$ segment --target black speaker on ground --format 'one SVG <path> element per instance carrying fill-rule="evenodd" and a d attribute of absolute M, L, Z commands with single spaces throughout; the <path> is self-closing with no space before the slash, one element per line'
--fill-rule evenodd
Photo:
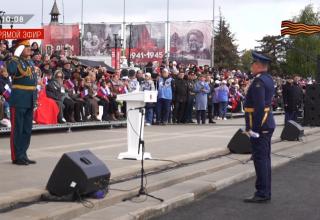
<path fill-rule="evenodd" d="M 83 151 L 71 152 L 63 154 L 52 173 L 47 184 L 47 189 L 52 195 L 61 196 L 68 195 L 76 192 L 81 195 L 85 195 L 108 187 L 111 173 L 110 172 L 106 165 L 91 152 L 88 149 Z"/>
<path fill-rule="evenodd" d="M 296 141 L 300 139 L 304 134 L 304 130 L 302 126 L 294 121 L 289 120 L 285 125 L 281 134 L 281 139 L 283 140 L 292 141 Z"/>
<path fill-rule="evenodd" d="M 306 88 L 306 92 L 304 102 L 304 113 L 303 124 L 306 126 L 320 126 L 320 84 L 311 84 L 313 85 L 308 85 Z"/>
<path fill-rule="evenodd" d="M 252 152 L 251 144 L 250 139 L 247 135 L 243 133 L 244 131 L 243 129 L 239 129 L 234 135 L 231 139 L 228 145 L 228 150 L 229 148 L 230 152 L 238 154 L 248 154 Z"/>

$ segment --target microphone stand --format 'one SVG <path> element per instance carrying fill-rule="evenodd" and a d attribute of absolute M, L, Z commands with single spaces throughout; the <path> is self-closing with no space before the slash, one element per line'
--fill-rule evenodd
<path fill-rule="evenodd" d="M 141 152 L 142 156 L 141 161 L 141 171 L 140 178 L 141 176 L 140 188 L 137 194 L 123 199 L 122 201 L 125 201 L 140 197 L 142 195 L 153 198 L 161 202 L 165 201 L 161 198 L 159 198 L 150 194 L 148 194 L 145 186 L 144 185 L 144 177 L 145 173 L 144 166 L 144 155 L 145 149 L 144 140 L 142 140 L 142 126 L 144 126 L 143 122 L 144 114 L 145 116 L 144 109 L 145 108 L 139 108 L 139 111 L 141 115 L 141 120 L 139 136 L 138 149 L 138 155 L 140 151 L 140 146 L 141 148 Z"/>

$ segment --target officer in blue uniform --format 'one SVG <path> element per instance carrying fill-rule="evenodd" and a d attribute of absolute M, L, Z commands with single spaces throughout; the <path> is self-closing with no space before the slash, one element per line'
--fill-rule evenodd
<path fill-rule="evenodd" d="M 253 60 L 251 68 L 251 71 L 255 78 L 254 79 L 248 90 L 245 101 L 245 112 L 246 132 L 250 137 L 252 145 L 252 156 L 256 173 L 256 184 L 255 182 L 256 191 L 253 196 L 244 200 L 244 202 L 255 203 L 263 203 L 271 201 L 271 160 L 270 156 L 271 152 L 271 140 L 275 127 L 275 123 L 272 111 L 271 109 L 272 99 L 275 93 L 274 82 L 271 76 L 268 72 L 268 66 L 271 60 L 267 57 L 254 51 L 252 54 Z"/>
<path fill-rule="evenodd" d="M 11 155 L 12 163 L 18 165 L 24 165 L 35 164 L 36 162 L 28 158 L 27 154 L 27 150 L 29 147 L 31 138 L 33 115 L 33 110 L 36 104 L 36 94 L 37 77 L 32 60 L 30 59 L 31 53 L 30 43 L 29 40 L 16 40 L 13 46 L 15 50 L 14 55 L 15 55 L 7 64 L 8 71 L 13 80 L 12 83 L 12 92 L 9 100 L 11 115 L 11 125 L 12 123 L 10 140 L 11 150 Z"/>

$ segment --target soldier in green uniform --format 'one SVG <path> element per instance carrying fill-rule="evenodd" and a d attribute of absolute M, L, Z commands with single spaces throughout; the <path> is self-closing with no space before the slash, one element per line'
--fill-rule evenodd
<path fill-rule="evenodd" d="M 11 155 L 12 163 L 18 165 L 24 165 L 35 164 L 36 162 L 28 158 L 27 153 L 30 143 L 32 130 L 33 110 L 36 104 L 37 92 L 36 93 L 37 76 L 34 69 L 34 65 L 30 57 L 31 53 L 30 43 L 29 40 L 16 40 L 13 46 L 15 50 L 15 55 L 11 60 L 7 62 L 7 68 L 9 73 L 12 78 L 12 92 L 9 100 L 11 115 L 11 125 L 12 123 L 10 140 L 11 150 Z"/>

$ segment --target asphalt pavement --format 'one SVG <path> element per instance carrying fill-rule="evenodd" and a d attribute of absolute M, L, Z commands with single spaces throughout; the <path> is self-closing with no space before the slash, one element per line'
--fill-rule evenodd
<path fill-rule="evenodd" d="M 252 178 L 211 194 L 202 199 L 190 204 L 173 210 L 165 215 L 153 219 L 156 220 L 186 220 L 190 219 L 205 220 L 254 220 L 300 220 L 304 219 L 313 220 L 320 220 L 320 210 L 319 206 L 320 196 L 320 152 L 316 152 L 305 156 L 299 159 L 293 161 L 273 171 L 272 178 L 272 201 L 267 204 L 249 204 L 242 202 L 243 198 L 251 196 L 254 191 L 254 178 Z"/>

